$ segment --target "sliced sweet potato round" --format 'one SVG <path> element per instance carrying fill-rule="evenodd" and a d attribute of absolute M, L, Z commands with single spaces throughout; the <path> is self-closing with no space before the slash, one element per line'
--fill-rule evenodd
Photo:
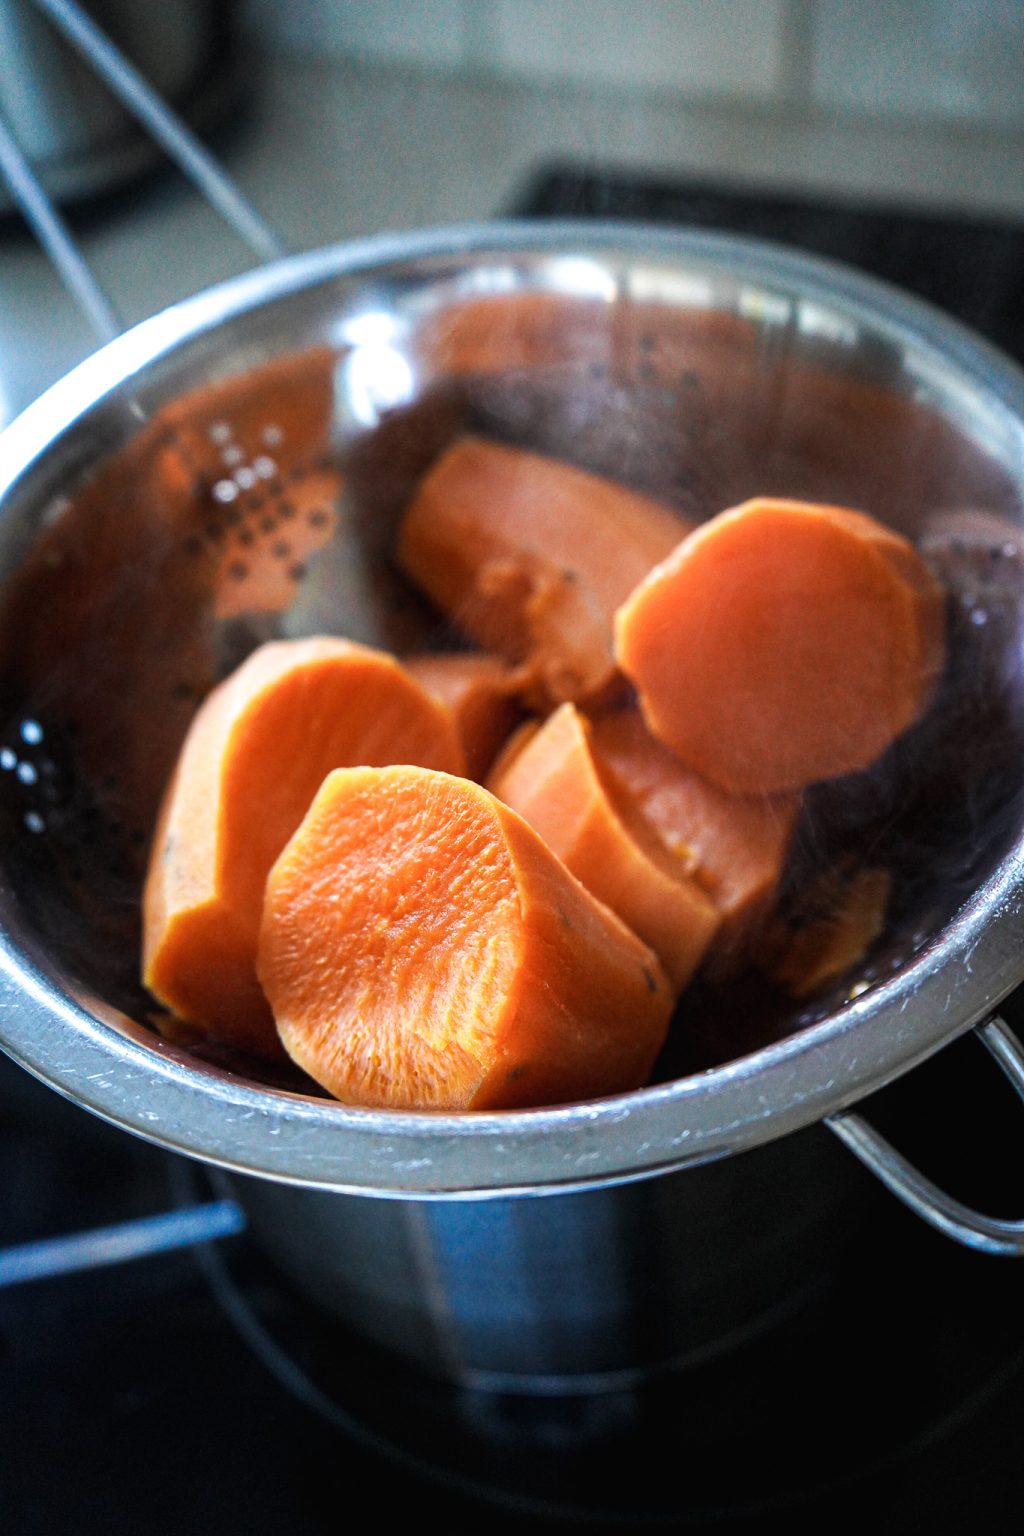
<path fill-rule="evenodd" d="M 931 697 L 944 662 L 945 595 L 911 545 L 865 514 L 814 504 L 759 498 L 718 516 L 692 533 L 641 582 L 615 615 L 616 652 L 620 665 L 639 690 L 642 709 L 652 732 L 714 784 L 736 794 L 774 794 L 867 768 L 920 716 Z"/>
<path fill-rule="evenodd" d="M 800 807 L 800 797 L 795 794 L 743 797 L 729 794 L 707 781 L 650 734 L 637 708 L 606 712 L 593 721 L 592 738 L 595 752 L 671 851 L 689 850 L 696 861 L 694 878 L 713 900 L 721 919 L 706 960 L 720 976 L 749 959 L 748 943 L 771 914 L 785 867 Z"/>
<path fill-rule="evenodd" d="M 525 817 L 578 879 L 613 910 L 655 951 L 676 991 L 681 992 L 700 964 L 720 922 L 715 907 L 693 877 L 695 858 L 690 848 L 668 849 L 607 774 L 593 748 L 589 724 L 574 706 L 566 703 L 551 715 L 500 773 L 492 777 L 489 784 L 500 798 Z"/>

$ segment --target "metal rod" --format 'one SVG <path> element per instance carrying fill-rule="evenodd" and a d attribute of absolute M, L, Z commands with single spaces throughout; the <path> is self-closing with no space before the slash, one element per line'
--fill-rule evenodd
<path fill-rule="evenodd" d="M 0 1249 L 0 1288 L 128 1261 L 212 1241 L 241 1232 L 246 1226 L 246 1217 L 236 1202 L 224 1199 L 75 1234 Z"/>
<path fill-rule="evenodd" d="M 286 254 L 286 247 L 278 235 L 259 215 L 196 136 L 167 105 L 135 67 L 73 0 L 32 0 L 75 47 L 85 56 L 109 87 L 136 116 L 245 243 L 262 259 L 275 259 Z"/>
<path fill-rule="evenodd" d="M 53 205 L 20 149 L 6 120 L 0 110 L 0 173 L 44 249 L 101 339 L 108 341 L 119 335 L 124 328 L 122 321 L 83 257 L 63 220 Z"/>
<path fill-rule="evenodd" d="M 827 1117 L 825 1124 L 893 1194 L 926 1222 L 967 1247 L 997 1255 L 1024 1257 L 1024 1219 L 993 1218 L 953 1198 L 919 1171 L 859 1114 L 845 1112 Z M 1012 1084 L 1019 1098 L 1024 1102 L 1024 1047 L 998 1014 L 974 1028 L 976 1033 Z"/>

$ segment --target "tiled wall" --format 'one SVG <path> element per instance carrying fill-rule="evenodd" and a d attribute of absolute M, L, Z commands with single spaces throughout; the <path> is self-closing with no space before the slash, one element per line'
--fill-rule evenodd
<path fill-rule="evenodd" d="M 940 118 L 974 126 L 1024 127 L 1024 0 L 242 0 L 248 29 L 265 43 L 294 50 L 423 69 L 682 94 L 688 97 L 738 99 L 788 110 Z"/>

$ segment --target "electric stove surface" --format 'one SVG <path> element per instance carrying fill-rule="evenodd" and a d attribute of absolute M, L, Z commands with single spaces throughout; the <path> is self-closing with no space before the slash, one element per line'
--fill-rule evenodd
<path fill-rule="evenodd" d="M 1019 1524 L 1019 1468 L 1024 1442 L 1024 1265 L 965 1252 L 919 1223 L 865 1177 L 868 1222 L 850 1260 L 830 1267 L 799 1311 L 731 1352 L 627 1391 L 564 1399 L 511 1398 L 460 1390 L 419 1375 L 318 1316 L 278 1277 L 244 1234 L 210 1245 L 0 1289 L 0 1528 L 14 1536 L 214 1531 L 318 1536 L 358 1518 L 436 1517 L 462 1528 L 513 1532 L 592 1528 L 755 1531 L 776 1511 L 790 1530 L 870 1521 L 884 1529 L 1005 1530 Z M 781 241 L 849 261 L 942 304 L 1024 361 L 1024 231 L 1010 224 L 969 222 L 577 172 L 570 168 L 539 176 L 518 212 L 698 223 Z M 216 1194 L 203 1171 L 103 1125 L 0 1059 L 0 1248 L 187 1206 Z M 998 1214 L 1021 1214 L 1021 1111 L 975 1041 L 966 1039 L 870 1103 L 869 1116 L 956 1194 Z M 1011 999 L 1006 1014 L 1020 1031 L 1024 1005 Z"/>

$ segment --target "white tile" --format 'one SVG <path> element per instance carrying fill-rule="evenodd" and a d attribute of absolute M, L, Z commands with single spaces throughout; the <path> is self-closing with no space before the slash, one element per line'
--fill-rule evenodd
<path fill-rule="evenodd" d="M 347 57 L 367 61 L 432 68 L 450 68 L 463 62 L 467 27 L 466 8 L 475 0 L 245 0 L 245 24 L 248 31 L 264 43 L 278 44 L 295 53 L 310 52 L 323 57 Z"/>
<path fill-rule="evenodd" d="M 291 52 L 318 51 L 322 45 L 322 25 L 325 8 L 324 0 L 242 0 L 241 23 L 245 32 L 272 50 L 282 47 Z"/>
<path fill-rule="evenodd" d="M 1024 3 L 1020 0 L 885 0 L 867 5 L 864 0 L 818 0 L 813 67 L 813 99 L 824 108 L 903 116 L 936 116 L 978 123 L 1024 123 Z"/>
<path fill-rule="evenodd" d="M 484 0 L 493 10 L 499 69 L 510 74 L 657 89 L 763 97 L 773 94 L 782 80 L 783 0 Z"/>

